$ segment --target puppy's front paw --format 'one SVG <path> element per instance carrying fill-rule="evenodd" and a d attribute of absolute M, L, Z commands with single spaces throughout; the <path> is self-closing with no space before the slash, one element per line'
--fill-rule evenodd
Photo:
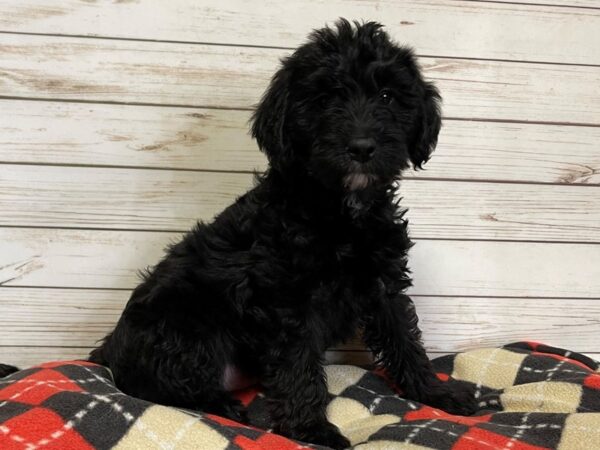
<path fill-rule="evenodd" d="M 304 427 L 300 430 L 296 430 L 290 433 L 290 437 L 309 443 L 325 446 L 337 450 L 345 449 L 351 446 L 350 441 L 341 434 L 336 426 L 328 422 L 320 422 L 307 427 Z"/>
<path fill-rule="evenodd" d="M 468 383 L 457 381 L 453 381 L 447 383 L 438 385 L 432 388 L 425 393 L 421 401 L 426 404 L 443 410 L 451 414 L 462 415 L 471 415 L 477 411 L 477 402 L 475 398 L 475 387 Z"/>

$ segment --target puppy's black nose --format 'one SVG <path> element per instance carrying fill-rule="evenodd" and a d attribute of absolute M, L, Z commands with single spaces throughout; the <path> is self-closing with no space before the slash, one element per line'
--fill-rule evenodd
<path fill-rule="evenodd" d="M 372 156 L 375 151 L 375 140 L 372 138 L 354 138 L 350 140 L 347 148 L 352 158 L 357 161 L 364 162 L 369 160 Z"/>

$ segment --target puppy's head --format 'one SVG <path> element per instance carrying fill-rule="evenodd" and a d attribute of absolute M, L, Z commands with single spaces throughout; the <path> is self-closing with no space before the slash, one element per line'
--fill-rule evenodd
<path fill-rule="evenodd" d="M 438 90 L 431 84 L 424 81 L 411 50 L 394 44 L 379 24 L 372 22 L 361 24 L 340 19 L 334 27 L 314 31 L 309 37 L 309 41 L 284 60 L 252 117 L 252 134 L 268 157 L 272 166 L 278 170 L 304 170 L 327 187 L 349 191 L 356 191 L 391 183 L 400 172 L 411 164 L 418 169 L 427 161 L 436 144 L 441 122 Z"/>

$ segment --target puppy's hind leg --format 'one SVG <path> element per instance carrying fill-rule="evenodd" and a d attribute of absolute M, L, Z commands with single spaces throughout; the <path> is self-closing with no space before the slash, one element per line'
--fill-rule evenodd
<path fill-rule="evenodd" d="M 226 369 L 224 362 L 216 359 L 203 361 L 204 364 L 195 364 L 193 373 L 186 374 L 178 384 L 169 384 L 168 388 L 171 392 L 170 396 L 173 402 L 178 406 L 221 416 L 243 423 L 247 422 L 246 412 L 241 402 L 233 397 L 225 385 Z"/>
<path fill-rule="evenodd" d="M 180 384 L 178 389 L 178 383 L 172 383 L 165 387 L 161 394 L 165 394 L 164 403 L 170 405 L 216 415 L 228 418 L 232 420 L 244 423 L 247 421 L 245 409 L 239 400 L 235 398 L 228 392 L 224 388 L 220 381 L 221 376 L 218 372 L 213 372 L 209 370 L 197 374 L 193 380 Z"/>
<path fill-rule="evenodd" d="M 117 387 L 128 394 L 151 402 L 224 416 L 237 421 L 245 421 L 244 409 L 241 403 L 226 390 L 222 380 L 225 368 L 224 349 L 216 343 L 199 342 L 177 339 L 173 336 L 163 336 L 162 342 L 144 349 L 137 353 L 137 364 L 131 364 L 131 356 L 118 361 L 111 358 L 109 366 L 113 372 Z M 124 355 L 136 354 L 134 351 L 125 351 Z M 104 348 L 104 353 L 109 356 L 113 354 Z"/>

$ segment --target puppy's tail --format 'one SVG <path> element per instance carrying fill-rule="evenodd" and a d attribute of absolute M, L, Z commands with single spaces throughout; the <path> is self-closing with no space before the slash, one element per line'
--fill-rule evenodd
<path fill-rule="evenodd" d="M 0 378 L 6 377 L 7 376 L 20 370 L 17 367 L 0 363 Z"/>

